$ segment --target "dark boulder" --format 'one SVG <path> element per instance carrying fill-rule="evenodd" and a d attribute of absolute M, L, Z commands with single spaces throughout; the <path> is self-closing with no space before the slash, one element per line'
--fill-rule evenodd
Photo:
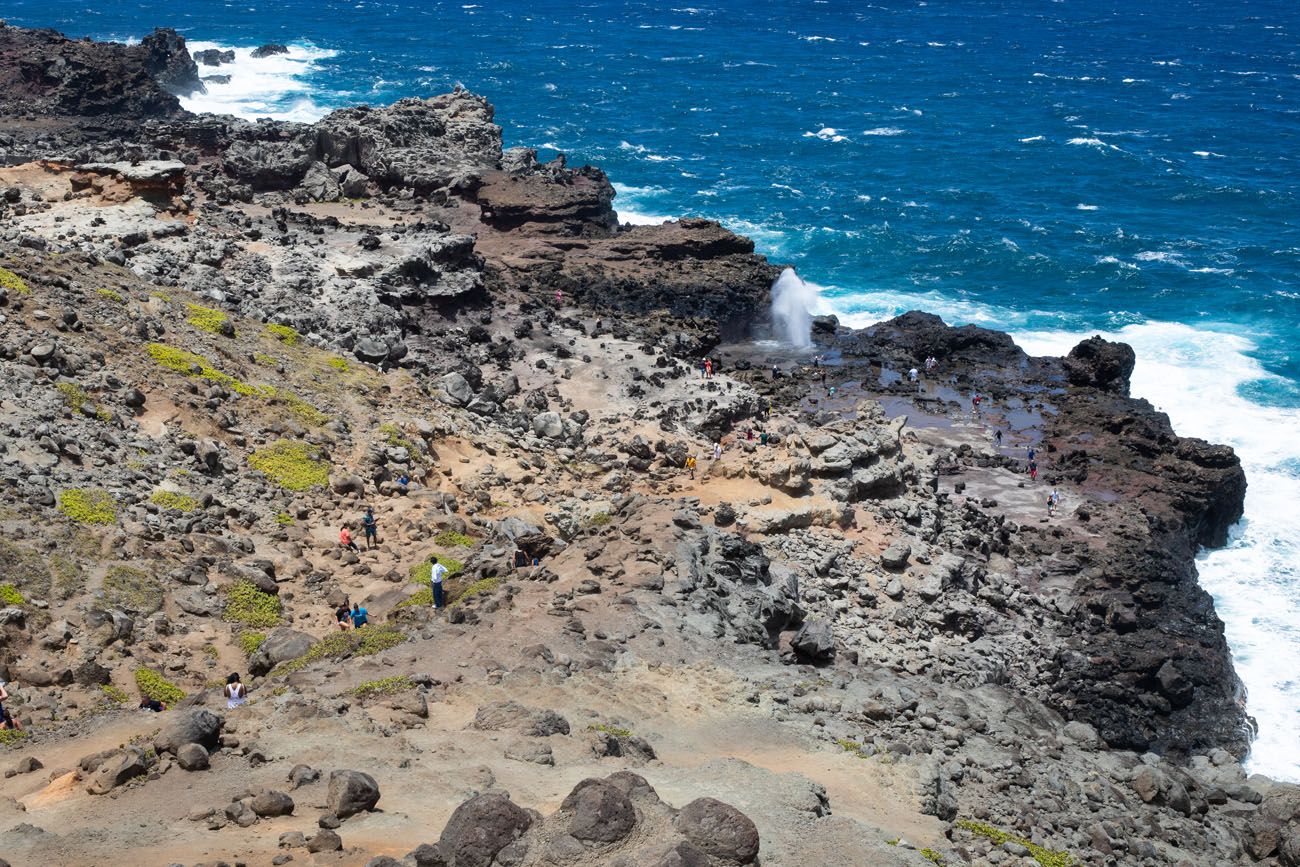
<path fill-rule="evenodd" d="M 154 739 L 154 747 L 157 752 L 176 752 L 187 744 L 198 744 L 210 750 L 218 747 L 223 721 L 222 717 L 205 708 L 194 708 L 176 712 Z"/>
<path fill-rule="evenodd" d="M 1071 349 L 1064 362 L 1068 381 L 1074 386 L 1091 387 L 1127 396 L 1129 392 L 1130 379 L 1135 363 L 1135 352 L 1129 345 L 1105 340 L 1099 336 L 1093 336 L 1081 342 Z"/>
<path fill-rule="evenodd" d="M 637 819 L 630 800 L 622 790 L 602 780 L 588 779 L 579 783 L 562 802 L 561 809 L 572 814 L 567 828 L 570 835 L 583 842 L 608 844 L 622 839 L 630 833 Z"/>
<path fill-rule="evenodd" d="M 141 40 L 140 48 L 144 53 L 145 69 L 163 88 L 179 96 L 189 96 L 195 93 L 205 93 L 206 89 L 199 75 L 197 66 L 186 48 L 184 38 L 170 28 L 158 28 Z"/>
<path fill-rule="evenodd" d="M 450 867 L 490 867 L 500 851 L 523 835 L 532 823 L 532 816 L 501 793 L 481 794 L 463 803 L 453 812 L 442 833 L 437 847 Z"/>
<path fill-rule="evenodd" d="M 759 851 L 759 835 L 756 827 L 750 819 L 734 807 L 711 798 L 701 798 L 687 804 L 680 812 L 674 821 L 674 827 L 695 846 L 711 857 L 734 863 L 745 864 L 754 863 Z"/>
<path fill-rule="evenodd" d="M 368 774 L 353 770 L 336 770 L 331 773 L 327 798 L 327 810 L 339 819 L 344 819 L 361 812 L 370 811 L 374 809 L 380 797 L 380 790 L 374 778 Z"/>

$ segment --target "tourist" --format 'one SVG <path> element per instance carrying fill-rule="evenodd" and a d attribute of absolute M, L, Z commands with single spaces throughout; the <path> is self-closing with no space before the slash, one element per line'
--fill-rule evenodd
<path fill-rule="evenodd" d="M 996 430 L 994 435 L 996 444 L 999 448 L 1002 446 L 1003 438 L 1003 432 L 999 429 Z"/>
<path fill-rule="evenodd" d="M 685 466 L 689 473 L 691 481 L 695 479 L 695 472 L 697 461 L 694 455 L 691 455 L 686 458 Z"/>
<path fill-rule="evenodd" d="M 778 365 L 774 363 L 771 369 L 771 376 L 773 380 L 777 379 L 780 375 L 780 371 Z"/>
<path fill-rule="evenodd" d="M 0 680 L 0 715 L 2 715 L 4 711 L 4 702 L 9 699 L 9 695 L 5 687 L 5 682 Z"/>
<path fill-rule="evenodd" d="M 339 535 L 339 540 L 341 547 L 359 553 L 359 549 L 352 537 L 348 528 L 345 524 L 340 530 Z"/>
<path fill-rule="evenodd" d="M 166 710 L 166 705 L 158 700 L 145 697 L 140 702 L 138 706 L 139 710 L 154 712 L 161 712 Z"/>
<path fill-rule="evenodd" d="M 914 383 L 918 381 L 919 373 L 917 368 L 913 367 L 908 371 L 909 380 Z"/>
<path fill-rule="evenodd" d="M 1036 481 L 1038 470 L 1038 466 L 1036 461 L 1030 460 L 1028 466 L 1029 474 L 1032 481 Z"/>
<path fill-rule="evenodd" d="M 1032 446 L 1028 447 L 1027 457 L 1028 461 L 1033 462 L 1035 459 L 1036 453 L 1036 449 Z"/>
<path fill-rule="evenodd" d="M 515 570 L 523 569 L 529 565 L 529 559 L 527 554 L 522 548 L 516 548 L 514 555 L 513 562 Z"/>
<path fill-rule="evenodd" d="M 1059 508 L 1060 496 L 1058 490 L 1054 487 L 1048 497 L 1048 507 L 1049 517 L 1054 516 Z"/>
<path fill-rule="evenodd" d="M 704 380 L 706 377 L 707 362 L 707 358 L 702 358 L 699 363 L 699 370 L 701 375 L 701 379 Z"/>
<path fill-rule="evenodd" d="M 361 608 L 358 604 L 354 603 L 351 611 L 350 616 L 354 629 L 358 629 L 368 624 L 368 613 L 365 608 Z"/>
<path fill-rule="evenodd" d="M 972 419 L 978 419 L 980 416 L 980 406 L 983 399 L 982 395 L 976 391 L 972 398 L 972 407 L 971 411 Z"/>
<path fill-rule="evenodd" d="M 341 631 L 345 631 L 351 628 L 351 621 L 349 604 L 346 598 L 341 605 L 336 609 L 334 613 L 337 624 Z"/>
<path fill-rule="evenodd" d="M 443 580 L 450 570 L 438 561 L 437 555 L 432 555 L 430 559 L 431 565 L 430 575 L 432 595 L 432 600 L 435 610 L 441 610 L 444 606 L 444 593 Z"/>
<path fill-rule="evenodd" d="M 0 728 L 8 730 L 24 730 L 18 719 L 12 716 L 10 710 L 5 708 L 0 716 Z"/>
<path fill-rule="evenodd" d="M 713 450 L 713 459 L 716 463 L 716 461 L 720 460 L 722 453 L 722 446 L 720 441 L 716 441 L 714 445 Z"/>
<path fill-rule="evenodd" d="M 235 709 L 244 705 L 247 699 L 246 692 L 246 687 L 242 684 L 239 673 L 233 673 L 228 676 L 226 684 L 223 690 L 227 701 L 227 709 Z"/>
<path fill-rule="evenodd" d="M 746 440 L 751 443 L 754 439 L 754 432 L 752 427 L 746 429 Z"/>
<path fill-rule="evenodd" d="M 712 360 L 705 358 L 705 369 L 706 379 L 712 378 L 713 374 L 714 366 Z"/>
<path fill-rule="evenodd" d="M 374 515 L 372 507 L 367 507 L 365 514 L 362 520 L 363 528 L 368 549 L 377 543 L 377 520 Z"/>
<path fill-rule="evenodd" d="M 767 446 L 769 442 L 769 434 L 765 431 L 761 431 L 759 439 L 761 446 Z"/>

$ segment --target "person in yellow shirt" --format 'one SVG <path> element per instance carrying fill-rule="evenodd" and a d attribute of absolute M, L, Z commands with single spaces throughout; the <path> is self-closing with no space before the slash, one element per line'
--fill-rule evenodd
<path fill-rule="evenodd" d="M 685 465 L 690 474 L 690 479 L 695 480 L 695 470 L 697 462 L 695 456 L 691 455 L 686 458 Z"/>

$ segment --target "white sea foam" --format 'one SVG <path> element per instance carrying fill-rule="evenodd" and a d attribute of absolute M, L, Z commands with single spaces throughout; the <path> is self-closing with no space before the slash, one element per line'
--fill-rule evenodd
<path fill-rule="evenodd" d="M 1036 135 L 1034 136 L 1025 137 L 1019 139 L 1019 142 L 1024 143 L 1030 143 L 1042 141 L 1046 138 L 1042 135 Z"/>
<path fill-rule="evenodd" d="M 1080 203 L 1076 205 L 1076 210 L 1087 211 L 1094 211 L 1098 210 L 1098 206 L 1084 203 Z"/>
<path fill-rule="evenodd" d="M 798 348 L 811 347 L 811 328 L 813 311 L 819 304 L 819 286 L 801 280 L 792 268 L 785 268 L 771 287 L 771 311 L 773 331 L 782 342 Z"/>
<path fill-rule="evenodd" d="M 862 131 L 863 136 L 881 136 L 888 137 L 897 136 L 905 134 L 905 130 L 897 127 L 878 127 Z"/>
<path fill-rule="evenodd" d="M 846 137 L 839 133 L 837 129 L 830 127 L 824 127 L 816 131 L 807 131 L 803 133 L 803 137 L 808 138 L 815 137 L 823 141 L 836 142 L 847 141 Z"/>
<path fill-rule="evenodd" d="M 1183 266 L 1185 263 L 1184 257 L 1178 253 L 1170 251 L 1141 251 L 1134 255 L 1134 260 L 1145 262 L 1155 262 L 1179 266 Z"/>
<path fill-rule="evenodd" d="M 318 67 L 319 61 L 335 56 L 337 52 L 304 43 L 290 43 L 288 53 L 259 58 L 251 57 L 254 46 L 238 47 L 203 41 L 193 41 L 187 44 L 192 52 L 209 49 L 234 50 L 235 61 L 217 66 L 199 66 L 200 76 L 230 76 L 229 83 L 205 82 L 207 93 L 180 99 L 184 108 L 195 113 L 230 114 L 247 118 L 263 117 L 308 122 L 317 120 L 331 109 L 318 103 L 311 97 L 312 87 L 307 79 Z"/>

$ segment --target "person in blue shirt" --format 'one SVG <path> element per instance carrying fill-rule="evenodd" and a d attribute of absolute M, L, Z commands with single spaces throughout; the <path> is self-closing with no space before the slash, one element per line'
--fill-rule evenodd
<path fill-rule="evenodd" d="M 360 628 L 368 623 L 367 610 L 354 603 L 352 608 L 351 617 L 354 628 Z"/>
<path fill-rule="evenodd" d="M 362 519 L 362 523 L 368 550 L 377 543 L 377 520 L 373 513 L 373 509 L 368 507 Z"/>

